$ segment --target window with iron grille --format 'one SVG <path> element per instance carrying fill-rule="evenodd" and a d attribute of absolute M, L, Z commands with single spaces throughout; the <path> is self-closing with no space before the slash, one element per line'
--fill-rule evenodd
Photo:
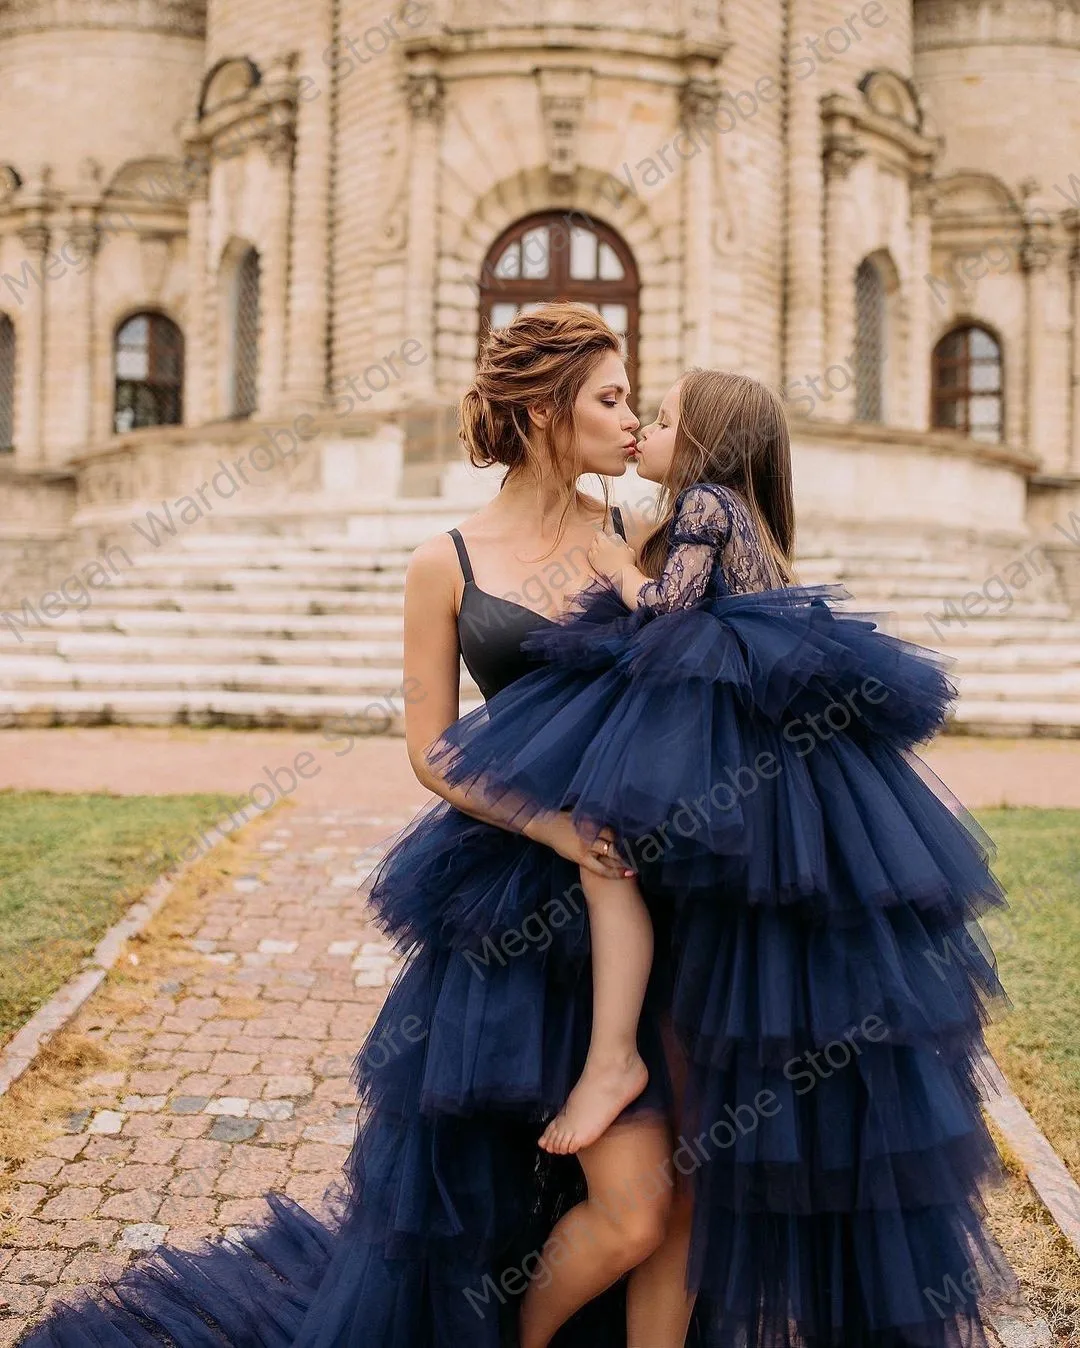
<path fill-rule="evenodd" d="M 879 266 L 870 259 L 865 259 L 857 269 L 855 280 L 855 416 L 858 421 L 881 423 L 884 419 L 884 373 L 887 333 L 887 302 L 885 281 Z"/>
<path fill-rule="evenodd" d="M 992 443 L 1001 443 L 1004 433 L 1003 374 L 1001 344 L 989 330 L 977 325 L 969 325 L 951 330 L 935 346 L 932 359 L 932 423 L 935 428 L 956 430 L 974 439 Z"/>
<path fill-rule="evenodd" d="M 259 348 L 260 336 L 260 259 L 257 251 L 252 247 L 245 253 L 238 266 L 236 277 L 233 341 L 233 368 L 232 415 L 237 418 L 252 416 L 258 405 Z"/>
<path fill-rule="evenodd" d="M 631 252 L 619 235 L 600 223 L 574 224 L 558 211 L 531 215 L 509 228 L 491 248 L 483 266 L 480 288 L 481 342 L 491 328 L 505 327 L 516 314 L 557 299 L 583 303 L 600 314 L 620 338 L 631 384 L 635 383 L 640 305 L 638 272 Z"/>
<path fill-rule="evenodd" d="M 14 326 L 8 315 L 0 314 L 0 452 L 10 452 L 14 447 L 15 373 L 16 342 Z"/>
<path fill-rule="evenodd" d="M 120 433 L 143 427 L 181 425 L 183 413 L 182 397 L 183 391 L 184 339 L 181 330 L 170 318 L 156 313 L 141 313 L 128 318 L 117 331 L 114 350 L 115 370 L 114 431 Z"/>

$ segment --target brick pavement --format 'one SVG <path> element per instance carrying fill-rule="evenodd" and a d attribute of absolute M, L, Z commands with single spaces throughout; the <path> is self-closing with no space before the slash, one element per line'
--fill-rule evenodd
<path fill-rule="evenodd" d="M 140 1014 L 100 1013 L 92 999 L 74 1026 L 129 1060 L 124 1068 L 91 1074 L 78 1088 L 83 1107 L 18 1172 L 12 1203 L 17 1216 L 0 1262 L 0 1344 L 13 1344 L 34 1312 L 75 1284 L 97 1281 L 163 1240 L 187 1248 L 209 1234 L 246 1224 L 266 1212 L 260 1196 L 274 1186 L 317 1212 L 328 1184 L 338 1178 L 357 1124 L 356 1094 L 349 1078 L 353 1058 L 397 970 L 394 953 L 368 921 L 356 888 L 382 841 L 410 816 L 318 808 L 275 811 L 250 833 L 248 870 L 206 897 L 188 943 L 200 959 L 160 982 Z"/>

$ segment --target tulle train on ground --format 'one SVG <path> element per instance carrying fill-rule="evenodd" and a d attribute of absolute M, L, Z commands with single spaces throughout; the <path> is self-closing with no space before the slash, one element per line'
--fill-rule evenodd
<path fill-rule="evenodd" d="M 582 827 L 612 826 L 637 862 L 658 938 L 639 1039 L 651 1082 L 626 1114 L 673 1108 L 661 1030 L 669 1017 L 690 1072 L 672 1167 L 624 1195 L 626 1203 L 654 1202 L 680 1169 L 696 1197 L 688 1282 L 699 1292 L 688 1348 L 983 1348 L 982 1302 L 1011 1283 L 982 1227 L 981 1185 L 999 1172 L 979 1106 L 978 1064 L 988 1004 L 1003 994 L 977 916 L 1005 900 L 990 870 L 990 839 L 911 750 L 940 726 L 954 693 L 941 657 L 883 634 L 869 617 L 834 610 L 840 587 L 811 587 L 720 598 L 678 613 L 628 612 L 615 595 L 596 586 L 574 616 L 529 638 L 546 663 L 452 727 L 440 748 L 440 765 L 458 783 L 478 782 L 520 820 L 542 809 L 569 809 Z M 574 1083 L 587 1049 L 591 996 L 588 921 L 576 867 L 519 834 L 485 825 L 442 803 L 416 817 L 384 858 L 369 887 L 377 921 L 409 957 L 355 1063 L 363 1119 L 328 1226 L 274 1194 L 266 1222 L 242 1244 L 215 1243 L 195 1254 L 161 1251 L 104 1291 L 51 1315 L 26 1348 L 112 1348 L 156 1344 L 313 1348 L 512 1348 L 524 1273 L 551 1276 L 538 1253 L 555 1220 L 583 1195 L 578 1162 L 538 1152 L 535 1139 Z M 556 1338 L 557 1348 L 625 1348 L 625 1278 L 580 1313 Z"/>

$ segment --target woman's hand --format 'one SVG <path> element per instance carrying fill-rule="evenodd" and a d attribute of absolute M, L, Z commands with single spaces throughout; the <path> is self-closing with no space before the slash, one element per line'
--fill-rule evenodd
<path fill-rule="evenodd" d="M 617 851 L 614 834 L 605 827 L 596 839 L 588 839 L 580 833 L 566 811 L 555 815 L 538 816 L 531 821 L 525 831 L 529 837 L 550 847 L 561 856 L 604 878 L 627 878 L 635 873 Z"/>
<path fill-rule="evenodd" d="M 633 549 L 621 537 L 598 531 L 594 536 L 589 546 L 587 557 L 590 565 L 598 575 L 618 584 L 624 567 L 636 564 L 636 556 Z"/>

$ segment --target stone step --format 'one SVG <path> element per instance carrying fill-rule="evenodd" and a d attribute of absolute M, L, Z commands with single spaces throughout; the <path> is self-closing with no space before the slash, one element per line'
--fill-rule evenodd
<path fill-rule="evenodd" d="M 355 697 L 336 695 L 202 691 L 198 692 L 130 691 L 103 696 L 96 691 L 62 690 L 42 693 L 0 690 L 0 727 L 109 724 L 273 727 L 355 734 L 403 734 L 404 710 L 401 699 L 388 698 L 358 710 Z M 1023 737 L 1033 735 L 1080 737 L 1080 703 L 983 701 L 962 701 L 945 729 L 949 733 Z M 479 700 L 462 699 L 462 715 L 479 704 Z"/>
<path fill-rule="evenodd" d="M 949 733 L 1022 738 L 1034 736 L 1073 738 L 1080 737 L 1080 702 L 988 701 L 973 699 L 962 699 L 946 728 Z"/>
<path fill-rule="evenodd" d="M 1038 671 L 1026 670 L 1017 672 L 971 670 L 959 665 L 952 675 L 962 698 L 971 698 L 981 702 L 1000 699 L 1046 702 L 1053 700 L 1069 702 L 1080 698 L 1080 667 L 1062 670 Z"/>
<path fill-rule="evenodd" d="M 146 663 L 153 662 L 226 665 L 248 663 L 268 665 L 385 666 L 399 667 L 404 653 L 400 630 L 395 638 L 364 640 L 279 640 L 248 637 L 245 633 L 215 636 L 140 637 L 137 641 L 122 633 L 37 634 L 27 637 L 19 652 L 35 655 L 53 655 L 72 662 Z M 9 654 L 6 646 L 0 649 L 0 655 Z"/>
<path fill-rule="evenodd" d="M 176 664 L 295 666 L 379 666 L 399 668 L 403 654 L 401 623 L 359 641 L 343 637 L 333 641 L 316 635 L 294 634 L 293 639 L 277 639 L 244 630 L 222 632 L 220 624 L 214 623 L 215 634 L 154 635 L 153 631 L 132 633 L 108 631 L 29 632 L 18 646 L 0 645 L 0 666 L 6 656 L 54 656 L 71 663 L 140 664 L 157 662 Z M 1007 639 L 996 645 L 980 644 L 935 647 L 955 656 L 965 673 L 1055 672 L 1073 666 L 1080 668 L 1080 632 L 1074 641 L 1046 641 L 1035 644 Z"/>
<path fill-rule="evenodd" d="M 913 579 L 917 581 L 949 581 L 954 592 L 962 594 L 981 584 L 995 571 L 986 558 L 980 556 L 967 559 L 918 557 L 887 561 L 876 558 L 849 557 L 837 554 L 818 557 L 796 557 L 795 568 L 804 584 L 813 575 L 814 581 L 834 579 L 872 585 L 879 582 L 891 583 L 898 579 Z"/>
<path fill-rule="evenodd" d="M 15 691 L 59 689 L 113 691 L 172 689 L 181 691 L 218 690 L 236 692 L 287 691 L 291 693 L 343 694 L 361 698 L 392 693 L 402 687 L 400 665 L 267 665 L 255 663 L 221 664 L 216 663 L 184 664 L 131 661 L 121 664 L 101 662 L 76 662 L 58 657 L 19 655 L 0 657 L 0 688 Z M 963 699 L 1073 702 L 1080 699 L 1080 667 L 1069 670 L 973 671 L 961 668 L 949 671 Z M 467 696 L 475 694 L 475 687 L 466 676 L 461 687 Z"/>
<path fill-rule="evenodd" d="M 1025 643 L 1041 645 L 1049 641 L 1072 644 L 1080 641 L 1080 620 L 1056 617 L 1040 618 L 1021 616 L 970 618 L 965 625 L 939 623 L 940 634 L 926 620 L 912 619 L 899 622 L 899 633 L 904 639 L 933 648 L 959 651 L 974 647 L 985 648 Z"/>
<path fill-rule="evenodd" d="M 215 567 L 202 569 L 173 568 L 141 569 L 119 575 L 110 587 L 111 591 L 144 591 L 148 593 L 197 592 L 276 592 L 281 590 L 332 591 L 344 593 L 389 592 L 402 596 L 405 578 L 403 570 L 376 571 L 359 568 L 256 569 Z"/>
<path fill-rule="evenodd" d="M 955 613 L 946 613 L 940 597 L 891 595 L 876 595 L 872 593 L 853 594 L 852 600 L 843 602 L 845 611 L 883 611 L 895 613 L 901 620 L 919 619 L 927 628 L 932 617 L 943 631 L 962 630 L 975 624 L 1004 619 L 1013 621 L 1030 620 L 1044 625 L 1049 622 L 1069 622 L 1073 617 L 1070 607 L 1063 602 L 1033 596 L 1022 600 L 1018 595 L 1011 606 L 1001 609 L 989 604 L 968 614 L 955 602 Z"/>
<path fill-rule="evenodd" d="M 299 693 L 338 693 L 363 698 L 402 689 L 401 666 L 331 666 L 239 664 L 235 665 L 132 662 L 121 664 L 73 662 L 56 657 L 4 656 L 0 658 L 0 688 L 16 691 L 56 689 L 116 690 L 120 691 L 153 689 L 251 691 L 283 690 Z M 474 687 L 467 678 L 462 686 L 471 693 Z"/>
<path fill-rule="evenodd" d="M 1047 641 L 1039 644 L 1020 642 L 991 646 L 972 645 L 953 649 L 945 648 L 950 654 L 955 654 L 964 672 L 1004 673 L 1018 671 L 1038 671 L 1055 672 L 1073 666 L 1080 669 L 1080 641 L 1070 642 Z"/>
<path fill-rule="evenodd" d="M 941 613 L 947 603 L 963 614 L 965 600 L 970 608 L 992 611 L 1002 602 L 1007 602 L 1010 610 L 1017 608 L 1025 610 L 1050 606 L 1068 611 L 1059 599 L 1053 583 L 1043 587 L 1028 586 L 1009 594 L 1007 601 L 994 601 L 987 597 L 971 598 L 980 592 L 971 583 L 960 584 L 949 578 L 940 579 L 896 577 L 890 580 L 876 578 L 869 581 L 840 575 L 837 580 L 849 590 L 856 602 L 872 602 L 914 607 Z"/>
<path fill-rule="evenodd" d="M 300 547 L 290 542 L 281 541 L 277 546 L 269 545 L 253 548 L 248 541 L 243 548 L 234 549 L 189 551 L 174 547 L 157 551 L 130 552 L 132 565 L 148 571 L 180 567 L 194 571 L 218 568 L 231 569 L 277 570 L 297 567 L 355 569 L 367 571 L 399 570 L 403 572 L 412 554 L 413 549 L 389 549 L 378 551 L 368 548 L 349 549 L 338 546 L 323 548 Z"/>
<path fill-rule="evenodd" d="M 225 617 L 212 611 L 190 613 L 171 610 L 136 609 L 116 611 L 101 606 L 78 611 L 70 611 L 37 627 L 7 629 L 0 625 L 0 644 L 16 649 L 35 637 L 72 633 L 121 634 L 140 640 L 151 636 L 193 637 L 234 636 L 245 639 L 269 639 L 301 642 L 401 638 L 403 623 L 400 607 L 396 612 L 365 614 L 334 614 L 230 613 Z"/>
<path fill-rule="evenodd" d="M 337 734 L 404 734 L 404 706 L 401 698 L 387 697 L 358 707 L 355 695 L 198 691 L 182 692 L 155 690 L 117 692 L 105 695 L 93 690 L 48 690 L 40 692 L 0 690 L 0 728 L 114 724 L 254 727 L 328 731 Z M 461 700 L 462 715 L 480 705 L 479 698 Z"/>
<path fill-rule="evenodd" d="M 274 591 L 157 590 L 144 587 L 115 585 L 95 593 L 101 596 L 98 605 L 111 611 L 170 611 L 191 613 L 305 615 L 330 615 L 401 614 L 402 598 L 399 590 L 384 593 L 376 591 L 352 593 L 330 589 L 311 590 L 301 594 L 281 593 Z"/>

